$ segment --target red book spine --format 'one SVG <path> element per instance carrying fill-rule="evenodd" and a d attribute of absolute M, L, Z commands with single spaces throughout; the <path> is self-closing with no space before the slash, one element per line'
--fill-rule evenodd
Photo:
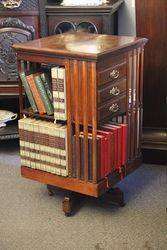
<path fill-rule="evenodd" d="M 117 141 L 118 139 L 117 144 L 117 154 L 118 164 L 118 168 L 116 169 L 120 169 L 122 164 L 122 130 L 121 126 L 117 125 L 112 125 L 114 129 L 115 127 L 117 130 L 117 139 L 118 137 Z"/>
<path fill-rule="evenodd" d="M 104 136 L 101 136 L 101 178 L 104 178 L 105 176 L 106 162 L 105 157 L 106 157 L 105 153 L 106 155 L 105 148 L 106 141 Z"/>
<path fill-rule="evenodd" d="M 114 145 L 114 153 L 112 157 L 114 158 L 113 161 L 113 166 L 114 170 L 115 170 L 119 169 L 118 160 L 118 132 L 116 128 L 112 127 L 112 125 L 110 124 L 105 124 L 103 127 L 102 125 L 102 129 L 106 129 L 104 130 L 109 131 L 113 133 L 113 136 L 112 137 L 114 141 L 113 143 Z"/>
<path fill-rule="evenodd" d="M 127 136 L 128 128 L 127 124 L 119 124 L 122 128 L 122 165 L 126 165 L 127 163 Z"/>
<path fill-rule="evenodd" d="M 104 175 L 107 176 L 111 171 L 111 136 L 109 132 L 106 132 L 101 130 L 97 130 L 97 133 L 105 137 L 105 168 Z"/>

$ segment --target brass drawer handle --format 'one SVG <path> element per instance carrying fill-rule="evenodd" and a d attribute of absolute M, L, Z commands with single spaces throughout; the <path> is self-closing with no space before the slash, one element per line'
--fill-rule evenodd
<path fill-rule="evenodd" d="M 112 70 L 112 72 L 110 72 L 110 77 L 116 79 L 118 78 L 120 74 L 118 70 Z"/>
<path fill-rule="evenodd" d="M 120 93 L 120 89 L 117 87 L 113 87 L 109 92 L 110 95 L 118 96 Z"/>
<path fill-rule="evenodd" d="M 119 105 L 116 103 L 112 104 L 109 108 L 109 111 L 114 112 L 114 113 L 118 111 L 119 109 Z"/>

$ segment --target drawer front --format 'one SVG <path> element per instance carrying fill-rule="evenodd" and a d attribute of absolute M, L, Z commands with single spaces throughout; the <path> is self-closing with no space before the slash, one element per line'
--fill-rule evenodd
<path fill-rule="evenodd" d="M 122 62 L 122 63 L 116 65 L 112 67 L 108 68 L 103 71 L 99 72 L 98 77 L 98 85 L 105 84 L 105 83 L 117 80 L 123 77 L 126 77 L 126 70 L 127 66 L 126 62 Z"/>
<path fill-rule="evenodd" d="M 126 112 L 126 95 L 123 95 L 121 98 L 106 102 L 106 104 L 98 108 L 98 121 L 99 121 L 108 117 L 111 118 L 109 117 L 115 116 L 122 113 Z"/>
<path fill-rule="evenodd" d="M 120 97 L 124 92 L 125 94 L 126 88 L 126 78 L 122 78 L 124 79 L 119 79 L 121 80 L 114 82 L 116 83 L 111 82 L 108 84 L 103 88 L 99 90 L 98 91 L 98 105 L 100 105 L 104 102 L 112 98 L 116 98 Z"/>

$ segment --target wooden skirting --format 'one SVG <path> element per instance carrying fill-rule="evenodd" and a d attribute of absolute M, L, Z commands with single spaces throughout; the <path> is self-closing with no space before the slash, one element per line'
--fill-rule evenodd
<path fill-rule="evenodd" d="M 165 150 L 167 150 L 167 129 L 165 128 L 153 128 L 145 127 L 144 129 L 143 127 L 142 142 L 142 148 L 145 149 Z"/>

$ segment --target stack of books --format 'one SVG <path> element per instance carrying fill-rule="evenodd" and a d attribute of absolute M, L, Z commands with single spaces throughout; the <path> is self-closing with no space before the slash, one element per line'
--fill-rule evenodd
<path fill-rule="evenodd" d="M 115 171 L 121 172 L 121 167 L 127 164 L 127 134 L 128 130 L 127 124 L 121 124 L 110 122 L 102 126 L 97 130 L 97 140 L 96 138 L 97 146 L 97 172 L 98 180 L 105 178 L 106 176 Z M 88 181 L 92 181 L 93 170 L 92 161 L 92 134 L 90 129 L 88 136 Z M 84 139 L 83 132 L 80 132 L 80 147 L 81 157 L 80 161 L 81 171 L 81 179 L 84 179 Z M 76 177 L 76 168 L 77 164 L 76 155 L 76 137 L 74 134 L 73 139 L 73 174 L 72 172 L 73 177 Z"/>
<path fill-rule="evenodd" d="M 67 127 L 60 124 L 55 124 L 51 122 L 43 121 L 30 118 L 24 118 L 19 120 L 20 149 L 21 163 L 22 166 L 26 166 L 35 169 L 37 169 L 55 174 L 57 175 L 66 176 L 68 175 L 68 165 L 67 158 L 68 160 L 67 141 Z"/>
<path fill-rule="evenodd" d="M 24 87 L 25 91 L 26 94 L 32 109 L 34 113 L 40 112 L 38 113 L 42 115 L 42 114 L 53 115 L 54 111 L 53 106 L 53 102 L 52 91 L 50 83 L 49 83 L 47 75 L 44 73 L 39 72 L 28 75 L 25 74 L 25 72 L 21 72 L 20 74 L 20 78 Z"/>

